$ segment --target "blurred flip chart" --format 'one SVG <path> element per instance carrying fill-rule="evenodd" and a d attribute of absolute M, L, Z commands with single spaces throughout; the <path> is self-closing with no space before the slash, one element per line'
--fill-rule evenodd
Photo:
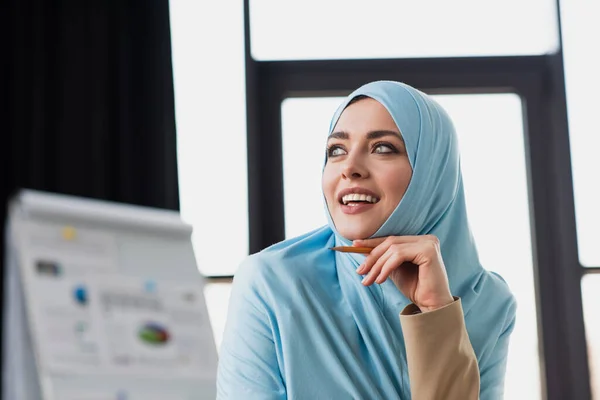
<path fill-rule="evenodd" d="M 101 400 L 172 399 L 176 400 L 215 399 L 217 353 L 203 292 L 204 282 L 196 264 L 191 241 L 192 228 L 181 220 L 177 212 L 25 190 L 17 194 L 10 203 L 5 235 L 6 257 L 4 276 L 5 285 L 3 393 L 5 399 L 36 400 Z"/>

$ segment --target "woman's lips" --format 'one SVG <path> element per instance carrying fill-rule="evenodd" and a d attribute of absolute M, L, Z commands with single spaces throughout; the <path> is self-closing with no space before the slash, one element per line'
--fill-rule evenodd
<path fill-rule="evenodd" d="M 369 210 L 375 206 L 376 204 L 372 203 L 363 202 L 359 203 L 350 203 L 347 205 L 342 204 L 340 205 L 341 209 L 344 214 L 352 215 L 357 214 L 368 211 Z M 356 205 L 351 205 L 354 204 Z"/>

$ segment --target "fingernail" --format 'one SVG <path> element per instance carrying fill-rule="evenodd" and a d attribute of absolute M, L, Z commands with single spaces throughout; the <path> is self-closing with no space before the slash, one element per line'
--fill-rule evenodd
<path fill-rule="evenodd" d="M 364 284 L 367 279 L 366 275 L 362 280 L 361 283 Z"/>
<path fill-rule="evenodd" d="M 357 268 L 356 272 L 360 274 L 362 271 L 364 267 L 364 264 L 362 264 Z"/>

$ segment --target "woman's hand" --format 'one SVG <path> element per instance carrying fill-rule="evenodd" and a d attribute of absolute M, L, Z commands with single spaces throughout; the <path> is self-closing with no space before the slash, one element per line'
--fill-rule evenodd
<path fill-rule="evenodd" d="M 422 236 L 390 236 L 386 238 L 378 238 L 354 241 L 353 246 L 374 247 L 361 266 L 357 269 L 357 273 L 364 275 L 363 285 L 368 286 L 374 283 L 382 284 L 389 276 L 400 291 L 418 307 L 423 312 L 431 311 L 449 304 L 454 301 L 450 291 L 445 267 L 441 255 L 439 241 L 436 236 L 428 235 Z"/>

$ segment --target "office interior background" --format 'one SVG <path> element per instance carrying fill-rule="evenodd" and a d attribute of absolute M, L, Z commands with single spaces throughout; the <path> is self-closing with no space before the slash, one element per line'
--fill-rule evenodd
<path fill-rule="evenodd" d="M 9 0 L 0 15 L 3 33 L 0 171 L 3 205 L 0 221 L 4 224 L 6 203 L 19 187 L 180 211 L 183 219 L 194 227 L 192 236 L 199 273 L 206 278 L 205 294 L 217 348 L 223 331 L 232 278 L 243 258 L 276 242 L 314 229 L 327 223 L 319 184 L 329 120 L 342 97 L 366 82 L 383 79 L 402 81 L 433 95 L 453 117 L 459 137 L 469 216 L 483 265 L 502 274 L 515 294 L 519 305 L 510 351 L 506 382 L 506 399 L 600 399 L 600 213 L 598 100 L 600 60 L 598 52 L 600 5 L 590 0 L 422 1 L 373 0 L 369 2 L 244 0 L 220 1 L 167 0 L 104 2 Z"/>

